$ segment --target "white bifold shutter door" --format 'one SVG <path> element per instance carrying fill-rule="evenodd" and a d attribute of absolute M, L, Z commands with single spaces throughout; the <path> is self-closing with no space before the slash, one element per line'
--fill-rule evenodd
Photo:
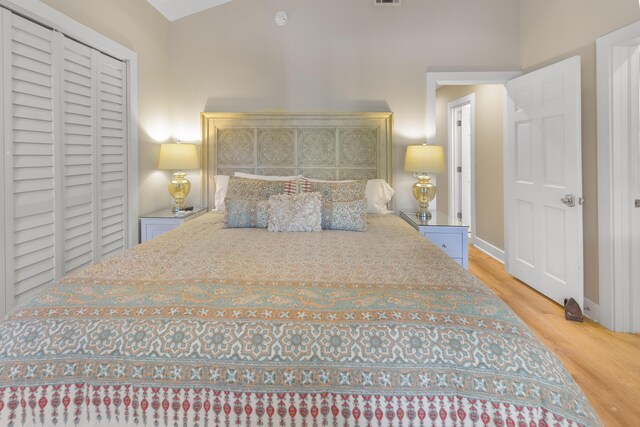
<path fill-rule="evenodd" d="M 67 38 L 63 38 L 63 67 L 61 87 L 63 103 L 60 143 L 63 166 L 60 171 L 63 193 L 61 199 L 63 219 L 61 229 L 64 257 L 60 259 L 64 273 L 92 263 L 96 258 L 94 215 L 97 197 L 96 186 L 94 182 L 94 171 L 96 167 L 96 98 L 95 89 L 96 51 L 88 47 Z"/>
<path fill-rule="evenodd" d="M 98 223 L 100 240 L 99 253 L 101 258 L 112 254 L 126 248 L 127 185 L 126 176 L 127 170 L 126 155 L 127 151 L 126 138 L 127 133 L 126 118 L 126 103 L 125 70 L 123 62 L 117 60 L 103 54 L 98 54 L 97 102 L 98 110 L 98 151 L 99 157 L 98 174 L 100 193 Z"/>
<path fill-rule="evenodd" d="M 5 154 L 4 165 L 4 181 L 5 251 L 6 267 L 5 271 L 6 303 L 10 307 L 37 288 L 50 283 L 56 278 L 55 263 L 55 208 L 54 109 L 53 32 L 43 27 L 3 10 L 3 142 Z"/>
<path fill-rule="evenodd" d="M 1 64 L 3 88 L 1 97 L 3 116 L 1 181 L 3 186 L 2 239 L 3 284 L 0 288 L 5 297 L 0 309 L 0 316 L 34 291 L 76 269 L 83 267 L 126 248 L 127 244 L 127 145 L 126 64 L 94 49 L 1 8 L 2 59 Z"/>

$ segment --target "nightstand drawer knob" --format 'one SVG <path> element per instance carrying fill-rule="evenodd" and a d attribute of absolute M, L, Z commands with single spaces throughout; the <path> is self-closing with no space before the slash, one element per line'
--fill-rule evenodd
<path fill-rule="evenodd" d="M 453 258 L 463 258 L 463 239 L 461 234 L 449 233 L 431 233 L 426 235 L 426 237 L 438 246 L 442 250 L 446 253 Z"/>

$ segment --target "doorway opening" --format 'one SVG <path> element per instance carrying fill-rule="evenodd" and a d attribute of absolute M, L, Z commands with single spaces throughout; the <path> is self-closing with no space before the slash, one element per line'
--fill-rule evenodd
<path fill-rule="evenodd" d="M 489 84 L 501 86 L 503 111 L 505 119 L 498 127 L 499 138 L 481 136 L 483 141 L 499 140 L 499 155 L 487 156 L 487 150 L 480 146 L 481 133 L 479 126 L 487 121 L 487 117 L 477 118 L 476 141 L 476 211 L 475 238 L 470 243 L 504 262 L 507 271 L 557 301 L 558 295 L 574 297 L 581 304 L 583 299 L 582 248 L 582 208 L 579 204 L 565 203 L 568 193 L 577 193 L 576 200 L 581 201 L 580 167 L 572 163 L 580 160 L 579 150 L 580 120 L 579 63 L 574 57 L 516 78 L 522 73 L 427 73 L 427 136 L 440 145 L 448 144 L 441 134 L 447 129 L 444 125 L 436 132 L 436 104 L 441 106 L 441 114 L 447 114 L 442 108 L 445 96 L 439 96 L 446 86 L 472 85 L 477 96 L 476 101 L 480 105 L 478 92 Z M 533 272 L 523 280 L 521 272 L 514 267 L 528 264 Z M 493 245 L 485 238 L 491 234 L 499 246 Z M 555 276 L 560 286 L 547 286 Z M 562 111 L 560 115 L 547 111 L 556 107 Z M 562 197 L 556 195 L 559 189 L 564 191 Z M 465 94 L 461 93 L 449 100 L 457 99 Z M 478 105 L 477 112 L 485 110 Z M 479 244 L 483 241 L 488 244 L 484 247 Z M 440 100 L 436 101 L 436 89 Z"/>
<path fill-rule="evenodd" d="M 475 145 L 475 94 L 471 94 L 448 103 L 448 150 L 449 166 L 448 170 L 449 192 L 449 215 L 457 218 L 464 224 L 469 226 L 470 235 L 473 242 L 475 234 L 475 156 L 473 152 Z"/>
<path fill-rule="evenodd" d="M 437 92 L 446 86 L 457 87 L 475 85 L 504 85 L 508 81 L 520 75 L 521 71 L 507 71 L 503 72 L 426 72 L 426 121 L 427 143 L 436 144 L 438 139 L 436 135 L 436 125 L 438 121 L 436 112 L 438 109 Z M 475 213 L 475 221 L 470 225 L 471 229 L 470 243 L 502 262 L 504 262 L 505 251 L 497 245 L 490 243 L 477 234 L 480 217 L 475 208 L 476 200 L 472 199 L 471 204 Z M 471 177 L 472 187 L 477 192 L 486 188 L 479 188 L 473 185 L 474 180 L 473 173 Z M 495 223 L 495 218 L 485 216 L 484 221 Z M 448 197 L 447 185 L 441 185 L 446 189 L 440 196 Z M 439 133 L 445 133 L 447 124 L 439 128 Z M 474 165 L 475 153 L 471 151 L 471 164 Z M 459 96 L 450 99 L 455 100 L 468 94 L 460 94 Z M 445 145 L 447 140 L 447 136 L 440 145 Z M 470 150 L 476 150 L 473 143 Z M 441 112 L 446 116 L 446 110 Z M 449 207 L 448 201 L 445 206 Z"/>
<path fill-rule="evenodd" d="M 469 242 L 500 261 L 504 261 L 504 218 L 503 201 L 504 115 L 506 96 L 504 82 L 495 81 L 480 81 L 476 84 L 470 83 L 444 84 L 436 89 L 436 105 L 437 127 L 436 144 L 446 147 L 447 158 L 446 179 L 440 183 L 438 196 L 442 211 L 453 218 L 457 218 L 470 228 Z"/>

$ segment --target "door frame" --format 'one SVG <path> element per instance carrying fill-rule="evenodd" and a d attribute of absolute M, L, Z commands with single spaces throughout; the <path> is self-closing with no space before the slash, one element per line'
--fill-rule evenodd
<path fill-rule="evenodd" d="M 426 81 L 425 95 L 426 103 L 425 120 L 426 138 L 428 144 L 436 144 L 436 92 L 439 86 L 454 85 L 467 85 L 500 84 L 504 85 L 508 81 L 523 74 L 519 69 L 515 71 L 491 71 L 487 72 L 473 71 L 466 71 L 460 72 L 452 71 L 426 72 Z M 499 261 L 504 262 L 505 251 L 477 238 L 471 243 Z M 506 89 L 505 91 L 504 113 L 506 118 Z M 503 134 L 506 135 L 506 120 L 504 124 Z M 506 161 L 506 152 L 503 160 Z M 506 221 L 505 223 L 505 233 L 506 231 Z"/>
<path fill-rule="evenodd" d="M 471 180 L 470 191 L 470 222 L 471 232 L 470 239 L 473 245 L 476 243 L 476 229 L 475 206 L 476 200 L 475 183 L 475 165 L 476 161 L 475 154 L 475 94 L 473 93 L 450 102 L 448 105 L 448 113 L 447 117 L 448 129 L 448 152 L 449 210 L 450 217 L 456 215 L 456 197 L 457 190 L 456 185 L 452 185 L 456 180 L 456 167 L 457 159 L 453 134 L 453 130 L 455 125 L 455 119 L 452 114 L 453 110 L 460 108 L 466 105 L 470 105 L 470 138 L 469 142 L 470 158 L 470 168 L 469 172 Z"/>
<path fill-rule="evenodd" d="M 599 320 L 605 327 L 618 332 L 640 332 L 639 321 L 634 315 L 640 308 L 640 292 L 632 290 L 634 262 L 632 255 L 632 239 L 620 238 L 632 235 L 632 216 L 630 211 L 633 198 L 633 189 L 630 184 L 628 154 L 632 144 L 639 144 L 639 96 L 629 96 L 630 93 L 640 94 L 638 82 L 640 78 L 639 62 L 640 34 L 640 21 L 596 39 L 597 67 L 597 106 L 598 192 L 599 292 Z"/>

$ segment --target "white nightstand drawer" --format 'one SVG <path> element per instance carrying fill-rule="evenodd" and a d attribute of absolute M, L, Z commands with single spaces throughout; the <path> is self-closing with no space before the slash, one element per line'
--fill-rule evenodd
<path fill-rule="evenodd" d="M 468 268 L 468 227 L 462 223 L 457 219 L 440 212 L 434 212 L 430 219 L 423 219 L 410 212 L 400 211 L 400 217 L 421 233 L 421 235 L 432 242 L 437 245 L 464 268 Z"/>
<path fill-rule="evenodd" d="M 422 234 L 431 241 L 442 249 L 446 253 L 453 258 L 463 258 L 462 243 L 462 238 L 460 234 L 437 233 L 427 232 Z"/>
<path fill-rule="evenodd" d="M 178 214 L 172 212 L 170 208 L 162 210 L 140 217 L 140 241 L 141 243 L 154 238 L 174 229 L 180 225 L 197 217 L 205 213 L 206 209 L 202 208 L 198 208 L 194 210 L 180 213 Z"/>
<path fill-rule="evenodd" d="M 181 223 L 175 222 L 168 222 L 165 220 L 158 220 L 154 221 L 150 220 L 142 220 L 141 223 L 141 242 L 147 241 L 157 237 L 167 232 L 172 230 L 177 227 Z"/>

